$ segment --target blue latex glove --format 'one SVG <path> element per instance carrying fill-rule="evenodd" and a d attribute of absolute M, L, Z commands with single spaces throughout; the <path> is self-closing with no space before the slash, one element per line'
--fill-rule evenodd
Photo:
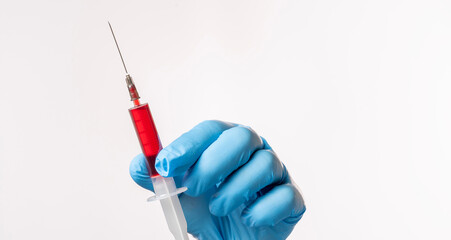
<path fill-rule="evenodd" d="M 264 139 L 259 136 L 250 128 L 235 124 L 218 121 L 206 121 L 201 123 L 188 132 L 184 134 L 160 152 L 155 163 L 157 171 L 164 177 L 170 176 L 174 177 L 178 187 L 183 186 L 189 187 L 187 191 L 179 196 L 180 200 L 188 225 L 188 232 L 198 239 L 285 239 L 291 232 L 306 210 L 302 196 L 283 165 Z M 141 154 L 132 160 L 130 167 L 130 173 L 135 182 L 141 186 L 152 191 L 153 187 L 146 168 L 145 157 Z"/>

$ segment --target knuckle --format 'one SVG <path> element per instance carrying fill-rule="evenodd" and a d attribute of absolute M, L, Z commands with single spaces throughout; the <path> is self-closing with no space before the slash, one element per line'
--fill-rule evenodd
<path fill-rule="evenodd" d="M 286 198 L 291 206 L 294 206 L 294 209 L 298 209 L 300 208 L 299 206 L 303 205 L 302 203 L 303 201 L 301 196 L 298 190 L 294 185 L 290 184 L 285 184 L 284 187 L 283 191 Z"/>
<path fill-rule="evenodd" d="M 296 201 L 296 197 L 295 199 L 296 194 L 296 190 L 293 185 L 289 184 L 290 185 L 286 185 L 285 192 L 286 196 L 294 202 Z"/>
<path fill-rule="evenodd" d="M 204 120 L 195 126 L 195 128 L 208 129 L 213 129 L 217 131 L 222 131 L 233 126 L 233 124 L 231 123 L 226 122 L 218 120 Z"/>
<path fill-rule="evenodd" d="M 265 150 L 260 150 L 256 152 L 255 157 L 256 158 L 258 162 L 258 166 L 262 167 L 261 171 L 265 173 L 265 175 L 271 175 L 273 181 L 277 180 L 279 181 L 284 178 L 283 177 L 283 166 L 282 164 L 275 153 L 270 150 L 269 150 L 263 149 Z"/>
<path fill-rule="evenodd" d="M 283 168 L 281 163 L 275 153 L 269 150 L 264 149 L 258 151 L 254 153 L 252 166 L 254 166 L 259 173 L 261 177 L 261 183 L 265 185 L 272 184 L 279 184 L 283 182 L 284 177 Z"/>
<path fill-rule="evenodd" d="M 210 125 L 214 125 L 223 124 L 223 122 L 218 120 L 205 120 L 201 122 L 197 125 L 199 126 L 200 125 L 206 125 L 206 126 Z"/>
<path fill-rule="evenodd" d="M 266 169 L 276 169 L 280 163 L 277 157 L 272 151 L 266 150 L 260 150 L 256 153 L 259 160 L 259 164 L 265 168 Z"/>
<path fill-rule="evenodd" d="M 296 204 L 298 200 L 296 197 L 296 190 L 293 185 L 289 184 L 282 184 L 284 185 L 280 185 L 277 187 L 279 194 L 280 194 L 284 196 L 284 200 L 282 203 L 283 205 L 292 206 L 296 205 Z"/>
<path fill-rule="evenodd" d="M 287 197 L 290 201 L 290 205 L 293 209 L 291 215 L 297 217 L 301 216 L 305 213 L 306 209 L 304 201 L 302 196 L 299 190 L 295 185 L 291 184 L 287 184 Z"/>
<path fill-rule="evenodd" d="M 255 140 L 260 137 L 256 134 L 257 133 L 250 128 L 239 126 L 234 128 L 233 129 L 234 133 L 236 134 L 238 139 L 242 139 L 242 141 L 249 142 L 255 141 Z"/>

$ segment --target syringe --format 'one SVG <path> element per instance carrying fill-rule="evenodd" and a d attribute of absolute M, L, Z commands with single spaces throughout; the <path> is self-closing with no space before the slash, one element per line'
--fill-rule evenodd
<path fill-rule="evenodd" d="M 155 168 L 155 159 L 162 147 L 153 119 L 149 107 L 147 103 L 141 104 L 139 100 L 140 97 L 134 83 L 132 78 L 128 72 L 121 53 L 112 28 L 110 23 L 108 22 L 110 28 L 126 73 L 126 81 L 130 96 L 134 104 L 134 107 L 130 108 L 129 111 L 143 152 L 146 158 L 147 166 L 154 189 L 155 195 L 149 198 L 148 201 L 160 200 L 161 205 L 170 231 L 172 233 L 176 240 L 188 240 L 187 228 L 187 224 L 177 195 L 187 190 L 187 188 L 185 187 L 177 189 L 173 178 L 171 177 L 165 178 L 159 175 Z"/>

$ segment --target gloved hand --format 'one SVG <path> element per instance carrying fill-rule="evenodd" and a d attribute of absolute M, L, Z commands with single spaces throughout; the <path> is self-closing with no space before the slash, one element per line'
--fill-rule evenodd
<path fill-rule="evenodd" d="M 189 189 L 179 197 L 188 224 L 188 232 L 198 239 L 285 239 L 291 232 L 306 210 L 303 199 L 297 187 L 290 177 L 286 169 L 266 141 L 249 128 L 241 125 L 218 121 L 204 121 L 177 139 L 159 153 L 155 163 L 157 171 L 164 177 L 173 176 L 178 187 L 185 186 Z M 144 155 L 140 154 L 132 160 L 130 167 L 130 175 L 136 183 L 149 190 L 153 190 L 146 166 Z"/>

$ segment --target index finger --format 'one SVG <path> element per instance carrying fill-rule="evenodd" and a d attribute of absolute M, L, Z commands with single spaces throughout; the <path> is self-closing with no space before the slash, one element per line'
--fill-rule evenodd
<path fill-rule="evenodd" d="M 224 122 L 216 120 L 209 120 L 202 122 L 189 131 L 185 133 L 169 145 L 161 150 L 156 159 L 155 167 L 159 174 L 165 177 L 170 177 L 182 174 L 194 164 L 203 152 L 206 149 L 226 130 L 236 126 L 236 124 Z"/>

